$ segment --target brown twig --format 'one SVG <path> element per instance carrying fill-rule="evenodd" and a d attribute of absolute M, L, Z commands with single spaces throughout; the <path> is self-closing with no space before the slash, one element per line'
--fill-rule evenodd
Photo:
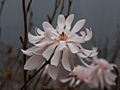
<path fill-rule="evenodd" d="M 27 16 L 25 4 L 25 0 L 22 0 L 23 11 L 24 23 L 24 38 L 23 49 L 26 50 L 27 44 Z M 24 70 L 24 84 L 26 82 L 27 78 L 27 72 L 28 71 Z M 23 54 L 24 65 L 26 62 L 26 55 Z"/>
<path fill-rule="evenodd" d="M 60 14 L 64 13 L 63 12 L 64 6 L 64 2 L 66 1 L 62 0 L 62 8 L 61 6 Z"/>
<path fill-rule="evenodd" d="M 70 13 L 72 2 L 72 0 L 69 0 L 68 8 L 67 17 Z"/>
<path fill-rule="evenodd" d="M 52 25 L 52 23 L 56 14 L 58 7 L 59 9 L 60 4 L 60 0 L 55 0 L 55 6 L 53 14 L 51 18 L 49 17 L 51 16 L 47 15 L 49 21 Z"/>
<path fill-rule="evenodd" d="M 30 0 L 27 7 L 27 14 L 29 12 L 32 1 L 33 0 Z"/>
<path fill-rule="evenodd" d="M 42 65 L 40 69 L 33 74 L 30 79 L 27 80 L 24 84 L 21 89 L 22 90 L 26 87 L 27 83 L 29 83 L 29 81 L 35 77 L 39 72 L 40 71 L 48 64 L 50 63 L 50 59 L 49 61 L 47 61 Z"/>
<path fill-rule="evenodd" d="M 115 71 L 117 76 L 116 83 L 116 90 L 120 90 L 120 78 L 119 69 L 118 71 L 117 67 L 113 66 L 115 67 L 113 67 Z"/>

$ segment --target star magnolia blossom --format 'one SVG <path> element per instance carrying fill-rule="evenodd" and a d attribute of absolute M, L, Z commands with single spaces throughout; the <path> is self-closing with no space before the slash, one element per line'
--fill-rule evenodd
<path fill-rule="evenodd" d="M 77 65 L 79 66 L 75 67 L 73 71 L 70 75 L 71 76 L 65 79 L 59 80 L 63 83 L 71 82 L 69 84 L 70 87 L 75 87 L 86 81 L 86 80 L 89 76 L 90 72 L 89 72 L 88 68 L 87 68 L 83 66 Z"/>
<path fill-rule="evenodd" d="M 32 56 L 26 63 L 24 68 L 28 70 L 32 70 L 37 68 L 41 66 L 43 62 L 50 60 L 49 70 L 48 71 L 50 76 L 55 79 L 58 75 L 59 70 L 62 66 L 66 71 L 70 71 L 73 70 L 74 65 L 74 61 L 73 61 L 75 53 L 76 54 L 81 58 L 87 58 L 88 56 L 91 57 L 95 56 L 97 54 L 96 49 L 91 50 L 87 50 L 83 48 L 80 44 L 81 43 L 83 43 L 91 39 L 92 35 L 92 31 L 88 29 L 86 29 L 86 33 L 83 31 L 80 32 L 81 36 L 77 35 L 76 33 L 82 28 L 85 23 L 85 19 L 80 20 L 76 23 L 72 29 L 71 30 L 71 25 L 74 18 L 74 15 L 72 14 L 65 19 L 66 18 L 62 15 L 60 15 L 58 16 L 57 25 L 56 29 L 53 28 L 52 25 L 47 22 L 43 22 L 43 27 L 44 31 L 43 31 L 38 28 L 36 28 L 36 36 L 33 35 L 29 33 L 28 36 L 29 42 L 33 44 L 34 46 L 26 50 L 22 50 L 24 54 L 31 56 Z M 54 72 L 54 76 L 53 74 Z"/>
<path fill-rule="evenodd" d="M 107 87 L 109 90 L 111 85 L 115 85 L 116 74 L 115 76 L 113 72 L 112 73 L 113 67 L 113 66 L 117 66 L 113 64 L 109 64 L 105 59 L 99 59 L 96 57 L 95 56 L 94 61 L 91 65 L 93 68 L 94 66 L 94 69 L 90 69 L 89 67 L 89 70 L 91 73 L 88 78 L 86 82 L 91 86 L 91 87 L 96 88 L 99 86 L 100 83 L 101 88 L 104 89 L 104 87 Z"/>

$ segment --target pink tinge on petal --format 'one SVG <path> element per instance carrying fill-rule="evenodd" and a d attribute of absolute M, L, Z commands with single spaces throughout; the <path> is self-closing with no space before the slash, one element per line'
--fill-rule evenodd
<path fill-rule="evenodd" d="M 59 28 L 63 29 L 65 25 L 65 19 L 64 15 L 59 15 L 58 17 L 57 24 Z"/>
<path fill-rule="evenodd" d="M 56 80 L 58 74 L 58 70 L 57 67 L 53 66 L 54 65 L 49 65 L 48 72 L 48 73 L 53 80 Z"/>
<path fill-rule="evenodd" d="M 42 65 L 45 60 L 45 58 L 43 58 L 40 54 L 39 56 L 35 55 L 31 56 L 33 57 L 30 57 L 24 66 L 24 69 L 27 70 L 32 70 L 36 69 Z"/>
<path fill-rule="evenodd" d="M 67 43 L 67 44 L 69 48 L 72 53 L 78 53 L 80 50 L 77 46 L 71 43 Z"/>
<path fill-rule="evenodd" d="M 44 21 L 42 25 L 46 33 L 47 30 L 48 31 L 54 31 L 55 30 L 50 23 L 49 23 L 45 21 L 45 23 Z"/>
<path fill-rule="evenodd" d="M 68 56 L 69 58 L 68 54 L 69 56 L 69 52 L 66 48 L 66 50 L 63 50 L 62 59 L 62 64 L 65 69 L 69 71 L 71 71 L 71 67 L 70 64 L 69 60 Z"/>
<path fill-rule="evenodd" d="M 104 89 L 104 85 L 105 87 L 104 83 L 104 79 L 103 72 L 100 68 L 97 73 L 100 83 L 102 89 Z"/>
<path fill-rule="evenodd" d="M 37 48 L 39 47 L 34 46 L 26 50 L 21 49 L 21 50 L 24 54 L 29 56 L 33 55 L 33 52 L 39 49 Z"/>
<path fill-rule="evenodd" d="M 79 31 L 84 25 L 86 20 L 84 19 L 78 21 L 77 22 L 72 29 L 70 33 L 70 35 L 72 35 Z"/>
<path fill-rule="evenodd" d="M 68 16 L 65 22 L 66 28 L 68 30 L 70 30 L 71 26 L 72 23 L 74 18 L 74 14 L 72 14 Z"/>
<path fill-rule="evenodd" d="M 85 41 L 87 41 L 91 39 L 92 37 L 92 31 L 87 28 L 86 27 L 86 32 L 87 34 L 85 38 Z"/>
<path fill-rule="evenodd" d="M 59 66 L 58 65 L 61 58 L 62 52 L 59 48 L 59 47 L 58 45 L 53 56 L 51 60 L 51 65 Z"/>
<path fill-rule="evenodd" d="M 85 37 L 84 36 L 80 36 L 76 34 L 73 35 L 67 39 L 67 42 L 71 42 L 80 43 L 84 43 L 85 41 Z"/>
<path fill-rule="evenodd" d="M 35 29 L 37 34 L 42 35 L 44 35 L 44 32 L 37 27 Z"/>
<path fill-rule="evenodd" d="M 44 54 L 42 54 L 45 59 L 46 57 L 46 60 L 50 60 L 49 59 L 54 52 L 56 47 L 58 44 L 59 43 L 55 43 L 51 45 L 42 53 Z"/>
<path fill-rule="evenodd" d="M 34 44 L 35 43 L 36 43 L 40 41 L 45 37 L 43 36 L 35 36 L 30 33 L 28 33 L 28 38 L 29 42 Z"/>

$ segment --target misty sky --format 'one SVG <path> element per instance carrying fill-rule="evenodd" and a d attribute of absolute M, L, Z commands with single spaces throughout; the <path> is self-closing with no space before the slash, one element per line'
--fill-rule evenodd
<path fill-rule="evenodd" d="M 114 41 L 117 30 L 116 25 L 120 23 L 120 0 L 71 0 L 73 1 L 71 9 L 71 13 L 74 13 L 75 15 L 75 19 L 73 23 L 74 25 L 77 20 L 84 18 L 87 20 L 86 26 L 92 28 L 94 37 L 100 38 L 105 39 L 106 37 L 110 38 L 110 41 Z M 9 44 L 18 47 L 21 45 L 19 38 L 20 34 L 22 37 L 23 33 L 23 22 L 22 5 L 22 0 L 6 0 L 6 1 L 1 18 L 2 34 L 2 40 L 7 44 Z M 47 14 L 51 15 L 53 11 L 54 7 L 54 1 L 56 0 L 33 0 L 31 8 L 34 14 L 33 19 L 34 26 L 33 27 L 32 31 L 34 31 L 34 27 L 36 26 L 41 27 L 42 22 L 47 20 Z M 66 0 L 65 5 L 64 14 L 66 14 L 67 6 L 67 0 Z M 54 23 L 56 23 L 56 18 L 58 17 L 55 17 Z"/>

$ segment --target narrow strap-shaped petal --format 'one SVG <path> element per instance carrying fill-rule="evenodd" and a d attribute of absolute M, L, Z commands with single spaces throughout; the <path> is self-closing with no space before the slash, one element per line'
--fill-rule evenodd
<path fill-rule="evenodd" d="M 44 32 L 37 27 L 35 29 L 37 34 L 38 33 L 40 35 L 44 35 Z"/>
<path fill-rule="evenodd" d="M 65 22 L 66 26 L 66 29 L 69 30 L 70 30 L 71 26 L 72 23 L 74 18 L 74 14 L 72 14 L 68 16 Z"/>
<path fill-rule="evenodd" d="M 51 45 L 42 53 L 44 54 L 42 54 L 45 59 L 46 57 L 46 60 L 50 60 L 49 59 L 54 52 L 56 47 L 58 44 L 59 43 L 56 43 Z"/>
<path fill-rule="evenodd" d="M 57 67 L 53 66 L 54 65 L 49 65 L 48 72 L 48 73 L 53 80 L 56 80 L 58 74 L 58 70 Z"/>
<path fill-rule="evenodd" d="M 101 88 L 104 89 L 104 78 L 103 73 L 101 69 L 99 69 L 97 74 L 100 82 Z"/>
<path fill-rule="evenodd" d="M 24 69 L 27 70 L 32 70 L 36 69 L 42 65 L 45 60 L 41 55 L 32 55 L 34 56 L 30 57 L 24 66 Z"/>
<path fill-rule="evenodd" d="M 59 28 L 63 29 L 65 25 L 65 19 L 64 15 L 59 15 L 58 18 L 57 23 Z"/>
<path fill-rule="evenodd" d="M 51 24 L 45 21 L 45 23 L 44 21 L 42 25 L 45 31 L 54 31 L 55 30 Z"/>
<path fill-rule="evenodd" d="M 62 51 L 58 48 L 60 47 L 58 45 L 53 56 L 51 60 L 51 65 L 55 65 L 57 67 L 61 58 Z"/>
<path fill-rule="evenodd" d="M 80 20 L 75 24 L 70 33 L 70 35 L 72 35 L 79 31 L 84 25 L 85 23 L 85 19 L 81 19 L 83 20 Z"/>
<path fill-rule="evenodd" d="M 71 43 L 67 43 L 67 44 L 69 48 L 72 53 L 78 53 L 80 51 L 78 47 L 75 45 Z"/>
<path fill-rule="evenodd" d="M 38 42 L 44 38 L 44 36 L 35 36 L 30 33 L 28 33 L 28 39 L 30 43 L 34 43 L 33 44 Z"/>
<path fill-rule="evenodd" d="M 69 53 L 67 49 L 65 50 L 63 50 L 62 60 L 62 64 L 65 69 L 69 71 L 71 71 L 71 65 L 70 67 L 69 57 L 68 59 L 69 55 L 68 57 Z"/>
<path fill-rule="evenodd" d="M 38 50 L 40 49 L 36 46 L 34 46 L 26 50 L 21 49 L 21 50 L 24 54 L 29 56 L 34 55 L 32 54 Z"/>
<path fill-rule="evenodd" d="M 92 37 L 92 30 L 90 30 L 87 28 L 86 27 L 86 32 L 87 34 L 85 38 L 85 41 L 87 41 L 91 39 Z"/>

